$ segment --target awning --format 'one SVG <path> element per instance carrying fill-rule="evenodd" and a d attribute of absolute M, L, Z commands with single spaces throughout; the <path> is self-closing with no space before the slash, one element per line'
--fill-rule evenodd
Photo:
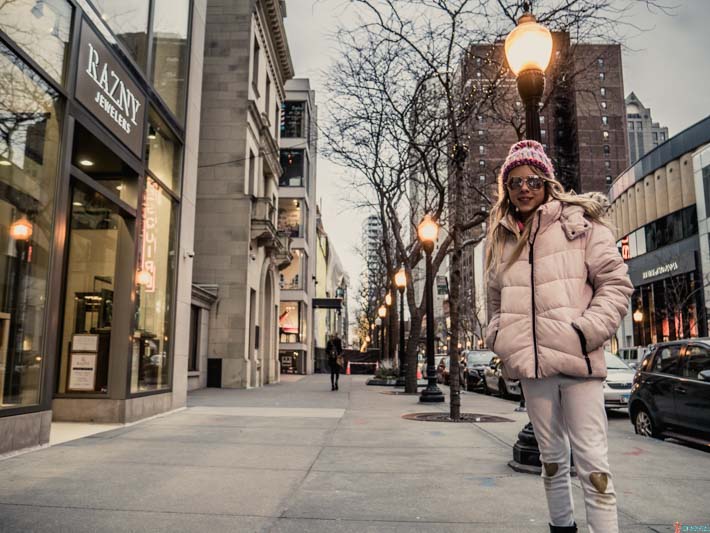
<path fill-rule="evenodd" d="M 342 298 L 312 298 L 312 305 L 314 309 L 331 309 L 342 310 Z"/>

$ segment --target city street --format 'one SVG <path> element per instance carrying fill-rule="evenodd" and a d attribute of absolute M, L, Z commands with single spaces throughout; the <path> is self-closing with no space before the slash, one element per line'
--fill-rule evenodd
<path fill-rule="evenodd" d="M 503 533 L 548 531 L 542 482 L 536 476 L 514 473 L 507 465 L 515 438 L 528 416 L 513 411 L 516 402 L 469 392 L 462 395 L 463 411 L 505 417 L 511 422 L 468 424 L 434 423 L 403 420 L 401 414 L 449 409 L 447 404 L 420 406 L 412 396 L 390 394 L 391 388 L 365 386 L 366 376 L 342 376 L 339 391 L 332 393 L 326 376 L 285 377 L 281 383 L 253 390 L 203 389 L 189 395 L 188 408 L 133 425 L 0 461 L 0 532 L 181 531 L 355 532 L 494 531 Z M 609 437 L 611 465 L 619 501 L 621 532 L 673 532 L 676 520 L 684 524 L 708 524 L 707 495 L 710 484 L 710 454 L 687 446 L 637 437 L 623 412 L 611 415 Z M 586 532 L 580 485 L 574 480 L 577 520 Z"/>

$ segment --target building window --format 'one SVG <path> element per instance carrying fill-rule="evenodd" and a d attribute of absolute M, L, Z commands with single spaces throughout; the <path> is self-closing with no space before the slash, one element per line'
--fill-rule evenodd
<path fill-rule="evenodd" d="M 481 137 L 484 135 L 484 131 L 479 129 L 478 132 L 478 136 Z"/>
<path fill-rule="evenodd" d="M 265 94 L 265 104 L 264 108 L 266 113 L 265 114 L 269 112 L 270 108 L 271 88 L 271 81 L 269 76 L 267 73 L 266 77 Z"/>
<path fill-rule="evenodd" d="M 693 205 L 670 214 L 655 221 L 645 226 L 646 253 L 651 252 L 668 245 L 682 240 L 697 234 L 698 230 L 696 205 Z"/>
<path fill-rule="evenodd" d="M 600 69 L 604 68 L 604 59 L 602 58 L 598 58 L 597 63 L 598 61 L 598 66 Z"/>
<path fill-rule="evenodd" d="M 155 0 L 153 26 L 153 74 L 152 78 L 155 88 L 168 107 L 176 116 L 181 123 L 184 121 L 185 98 L 187 87 L 188 57 L 188 23 L 190 11 L 190 0 Z"/>
<path fill-rule="evenodd" d="M 177 202 L 153 179 L 147 178 L 143 199 L 141 231 L 141 245 L 136 290 L 137 309 L 134 326 L 131 374 L 131 392 L 165 389 L 170 386 L 170 370 L 172 356 L 170 332 L 171 316 L 174 303 L 174 286 L 176 270 L 177 246 Z"/>
<path fill-rule="evenodd" d="M 60 95 L 0 42 L 0 77 L 3 81 L 0 118 L 0 242 L 0 268 L 4 276 L 0 288 L 0 322 L 2 346 L 0 353 L 0 409 L 39 404 L 45 354 L 43 350 L 49 263 L 53 239 L 54 195 L 60 149 L 62 108 Z M 8 19 L 3 15 L 1 25 Z"/>
<path fill-rule="evenodd" d="M 481 168 L 485 167 L 485 160 L 481 159 L 480 161 L 479 159 L 479 167 Z"/>
<path fill-rule="evenodd" d="M 481 65 L 481 59 L 480 57 L 476 57 L 476 65 L 479 66 Z"/>
<path fill-rule="evenodd" d="M 629 130 L 633 130 L 635 129 L 635 125 L 634 121 L 630 121 L 628 122 Z"/>
<path fill-rule="evenodd" d="M 282 104 L 281 138 L 295 138 L 306 137 L 304 130 L 304 126 L 306 122 L 306 101 L 287 101 Z"/>
<path fill-rule="evenodd" d="M 101 17 L 105 21 L 116 37 L 124 46 L 130 55 L 144 72 L 146 68 L 148 43 L 148 26 L 150 2 L 143 0 L 123 0 L 119 2 L 112 0 L 91 0 Z"/>
<path fill-rule="evenodd" d="M 609 122 L 608 117 L 609 116 L 602 116 L 602 124 L 604 125 L 608 125 Z"/>
<path fill-rule="evenodd" d="M 191 304 L 190 313 L 190 336 L 189 343 L 188 366 L 188 371 L 199 371 L 200 340 L 201 312 L 200 307 Z"/>
<path fill-rule="evenodd" d="M 284 172 L 279 179 L 279 186 L 286 187 L 306 187 L 306 159 L 304 150 L 300 149 L 298 150 L 281 150 L 280 159 L 280 163 Z"/>
<path fill-rule="evenodd" d="M 658 143 L 658 133 L 656 132 L 652 132 L 652 138 L 654 142 L 654 143 Z"/>
<path fill-rule="evenodd" d="M 31 0 L 21 0 L 0 3 L 0 29 L 12 39 L 43 69 L 57 82 L 63 83 L 65 76 L 65 66 L 68 59 L 72 16 L 72 8 L 70 3 L 65 0 L 59 0 L 50 2 Z"/>
<path fill-rule="evenodd" d="M 308 341 L 305 334 L 305 314 L 303 311 L 303 303 L 292 301 L 281 301 L 279 307 L 279 332 L 280 342 L 285 343 L 304 343 Z"/>
<path fill-rule="evenodd" d="M 181 145 L 152 107 L 149 116 L 149 132 L 146 147 L 148 166 L 151 173 L 172 191 L 179 194 L 180 190 L 181 162 Z"/>
<path fill-rule="evenodd" d="M 601 104 L 600 103 L 602 109 L 607 109 L 607 103 L 606 101 L 602 101 Z"/>
<path fill-rule="evenodd" d="M 545 117 L 546 116 L 542 115 L 540 117 L 540 124 L 545 124 Z"/>
<path fill-rule="evenodd" d="M 485 147 L 483 145 L 479 145 L 479 154 L 482 155 L 485 153 Z"/>
<path fill-rule="evenodd" d="M 659 134 L 660 142 L 664 142 L 665 140 L 665 133 L 662 132 Z"/>
<path fill-rule="evenodd" d="M 600 72 L 599 75 L 599 79 L 603 81 L 605 80 L 605 74 L 604 72 Z"/>
<path fill-rule="evenodd" d="M 544 138 L 546 137 L 546 130 L 542 129 L 540 133 L 541 133 L 541 137 Z"/>
<path fill-rule="evenodd" d="M 612 183 L 612 177 L 611 175 L 607 175 L 605 179 L 606 179 L 606 184 L 609 185 Z"/>
<path fill-rule="evenodd" d="M 300 290 L 304 288 L 304 276 L 302 272 L 302 265 L 306 263 L 302 261 L 303 251 L 299 250 L 294 250 L 292 262 L 285 269 L 280 272 L 280 288 L 284 290 Z"/>
<path fill-rule="evenodd" d="M 259 95 L 259 89 L 258 91 L 259 83 L 260 57 L 260 47 L 257 39 L 255 37 L 253 45 L 253 51 L 252 74 L 252 86 L 258 97 Z"/>
<path fill-rule="evenodd" d="M 485 120 L 484 119 L 483 115 L 477 115 L 477 120 L 480 124 L 481 123 Z"/>
<path fill-rule="evenodd" d="M 480 183 L 484 183 L 486 179 L 485 177 L 486 176 L 482 174 L 480 175 L 479 176 L 479 181 Z"/>
<path fill-rule="evenodd" d="M 293 238 L 305 237 L 304 224 L 304 215 L 305 207 L 302 207 L 302 202 L 295 199 L 279 199 L 278 218 L 278 230 L 282 231 Z"/>
<path fill-rule="evenodd" d="M 605 169 L 610 169 L 611 165 L 611 164 L 609 160 L 605 160 L 604 163 Z"/>
<path fill-rule="evenodd" d="M 608 156 L 610 153 L 610 149 L 609 145 L 605 144 L 604 146 L 603 144 L 603 153 Z"/>
<path fill-rule="evenodd" d="M 603 131 L 602 133 L 604 142 L 605 141 L 608 141 L 609 137 L 609 132 L 607 131 Z"/>
<path fill-rule="evenodd" d="M 606 89 L 605 87 L 601 87 L 600 89 L 600 93 L 602 97 L 606 97 Z"/>

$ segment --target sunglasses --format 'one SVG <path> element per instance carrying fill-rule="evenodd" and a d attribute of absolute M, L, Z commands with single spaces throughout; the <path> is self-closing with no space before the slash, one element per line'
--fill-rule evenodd
<path fill-rule="evenodd" d="M 524 177 L 509 177 L 505 184 L 510 191 L 520 190 L 525 183 L 530 191 L 536 191 L 541 189 L 544 187 L 545 179 L 536 175 L 532 175 Z"/>

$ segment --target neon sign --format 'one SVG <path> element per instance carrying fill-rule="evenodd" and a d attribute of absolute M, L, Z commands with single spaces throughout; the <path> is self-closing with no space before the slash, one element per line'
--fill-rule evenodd
<path fill-rule="evenodd" d="M 142 206 L 143 220 L 141 235 L 142 239 L 141 270 L 141 283 L 146 293 L 155 293 L 156 285 L 157 232 L 158 214 L 158 204 L 160 200 L 160 189 L 158 184 L 148 177 Z"/>

